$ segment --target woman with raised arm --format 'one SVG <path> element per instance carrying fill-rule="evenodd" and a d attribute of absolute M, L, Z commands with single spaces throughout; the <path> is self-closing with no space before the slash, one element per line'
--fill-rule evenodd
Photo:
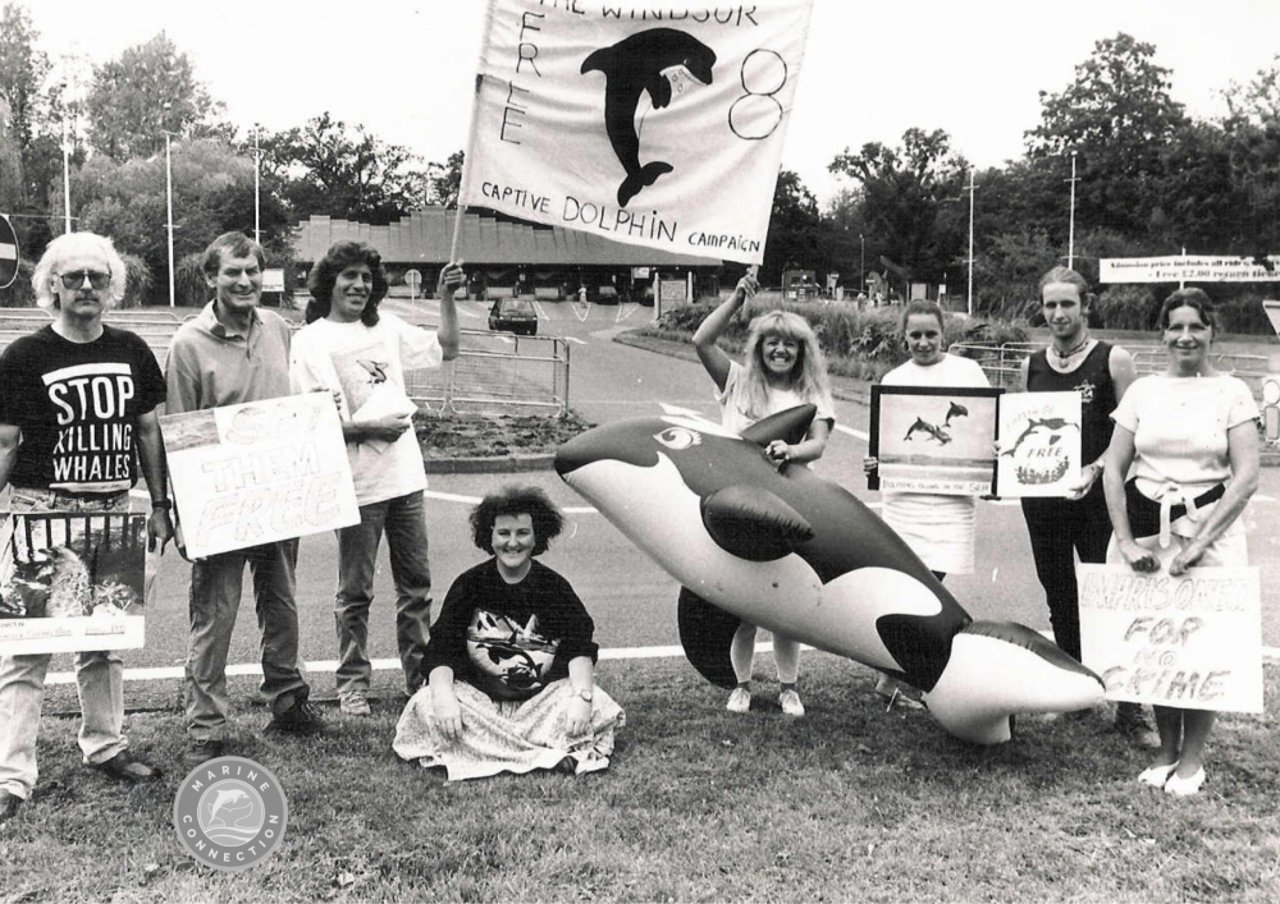
<path fill-rule="evenodd" d="M 752 320 L 741 365 L 716 344 L 742 306 L 759 288 L 752 272 L 741 279 L 730 297 L 720 305 L 701 323 L 692 340 L 701 362 L 714 383 L 722 410 L 721 425 L 737 434 L 767 416 L 808 402 L 818 409 L 804 440 L 792 445 L 780 439 L 769 442 L 764 454 L 779 467 L 812 462 L 822 456 L 835 419 L 825 362 L 812 327 L 798 314 L 775 309 Z M 726 705 L 731 712 L 747 712 L 751 703 L 750 685 L 757 628 L 743 622 L 734 636 L 730 653 L 737 684 Z M 797 689 L 800 642 L 774 633 L 774 658 L 780 685 L 779 703 L 784 713 L 797 718 L 805 714 Z"/>

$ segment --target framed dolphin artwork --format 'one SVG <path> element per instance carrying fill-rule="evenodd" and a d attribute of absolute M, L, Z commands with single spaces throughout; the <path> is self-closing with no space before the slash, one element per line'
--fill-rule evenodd
<path fill-rule="evenodd" d="M 868 477 L 868 489 L 948 495 L 981 495 L 993 492 L 997 460 L 995 446 L 1001 388 L 945 388 L 872 385 L 869 454 L 880 460 L 877 470 Z"/>

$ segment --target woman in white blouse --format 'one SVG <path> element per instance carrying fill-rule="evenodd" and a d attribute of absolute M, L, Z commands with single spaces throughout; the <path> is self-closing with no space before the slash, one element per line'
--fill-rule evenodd
<path fill-rule="evenodd" d="M 1170 356 L 1166 372 L 1139 378 L 1125 395 L 1113 415 L 1116 424 L 1103 474 L 1107 504 L 1114 531 L 1106 561 L 1129 564 L 1136 572 L 1154 573 L 1164 569 L 1175 578 L 1194 566 L 1247 565 L 1246 535 L 1239 517 L 1257 487 L 1259 474 L 1258 408 L 1247 386 L 1237 378 L 1215 372 L 1208 357 L 1217 328 L 1209 297 L 1201 289 L 1176 290 L 1164 303 L 1158 320 Z M 1154 709 L 1161 743 L 1155 763 L 1141 773 L 1138 780 L 1177 796 L 1197 794 L 1205 780 L 1204 749 L 1215 718 L 1213 711 L 1156 705 Z"/>

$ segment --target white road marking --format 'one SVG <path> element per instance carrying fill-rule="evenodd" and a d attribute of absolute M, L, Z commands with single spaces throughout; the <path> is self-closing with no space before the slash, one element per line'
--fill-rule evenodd
<path fill-rule="evenodd" d="M 535 300 L 532 303 L 538 316 L 542 319 L 551 319 L 539 301 Z"/>
<path fill-rule="evenodd" d="M 599 660 L 625 660 L 684 657 L 683 647 L 676 645 L 606 648 L 599 649 Z M 153 681 L 183 679 L 184 667 L 125 668 L 123 678 L 127 681 Z M 255 663 L 229 664 L 225 670 L 228 677 L 250 676 L 259 678 L 262 674 L 261 665 Z M 337 660 L 307 661 L 304 666 L 304 674 L 331 674 L 336 672 L 339 664 Z M 74 671 L 50 673 L 46 676 L 45 685 L 70 685 L 76 682 Z M 403 666 L 398 658 L 378 658 L 370 662 L 374 671 L 399 671 Z M 1280 660 L 1280 648 L 1264 646 L 1261 651 L 1265 660 Z M 756 644 L 756 652 L 772 652 L 773 646 L 771 642 Z M 812 652 L 814 648 L 802 644 L 802 649 Z"/>
<path fill-rule="evenodd" d="M 865 432 L 837 423 L 834 429 L 838 431 L 854 437 L 865 442 L 869 442 L 869 435 Z"/>
<path fill-rule="evenodd" d="M 423 493 L 428 498 L 444 502 L 448 502 L 475 506 L 481 501 L 481 497 L 436 492 L 428 490 Z M 585 514 L 597 514 L 598 512 L 595 508 L 586 506 L 569 506 L 560 508 L 563 513 L 576 515 Z"/>
<path fill-rule="evenodd" d="M 584 345 L 589 344 L 584 340 L 576 337 L 570 336 L 561 337 L 564 341 L 569 342 L 576 343 L 580 345 Z"/>
<path fill-rule="evenodd" d="M 618 310 L 615 317 L 615 322 L 621 322 L 631 317 L 640 306 L 637 304 L 624 304 L 619 306 Z"/>

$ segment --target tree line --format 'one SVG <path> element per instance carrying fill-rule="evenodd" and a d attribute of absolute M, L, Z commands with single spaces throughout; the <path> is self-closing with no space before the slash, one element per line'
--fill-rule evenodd
<path fill-rule="evenodd" d="M 1210 122 L 1190 117 L 1170 95 L 1172 71 L 1157 64 L 1155 46 L 1123 34 L 1096 42 L 1091 55 L 1075 68 L 1073 81 L 1059 92 L 1040 91 L 1040 121 L 1024 133 L 1024 154 L 1002 166 L 973 170 L 975 309 L 1009 318 L 1033 315 L 1037 277 L 1068 257 L 1072 158 L 1075 162 L 1074 267 L 1096 283 L 1099 258 L 1180 254 L 1243 255 L 1264 263 L 1268 254 L 1280 254 L 1280 55 L 1248 82 L 1223 88 L 1227 114 Z M 952 295 L 967 281 L 970 165 L 942 130 L 911 129 L 894 146 L 873 142 L 839 153 L 828 167 L 845 185 L 825 211 L 792 171 L 779 177 L 762 277 L 775 285 L 787 266 L 839 274 L 842 285 L 856 293 L 864 277 L 862 262 L 901 291 L 905 282 L 946 283 Z M 1105 290 L 1098 308 L 1110 326 L 1149 329 L 1159 294 L 1170 287 L 1118 286 Z M 1270 333 L 1258 299 L 1277 292 L 1276 284 L 1203 286 L 1220 301 L 1233 329 Z"/>
<path fill-rule="evenodd" d="M 258 226 L 272 265 L 283 267 L 292 278 L 290 232 L 297 222 L 317 213 L 382 225 L 418 207 L 442 200 L 435 186 L 437 178 L 448 180 L 450 166 L 460 167 L 461 153 L 442 164 L 425 163 L 405 147 L 381 140 L 359 124 L 348 124 L 325 112 L 294 128 L 243 132 L 227 121 L 224 107 L 197 78 L 191 60 L 163 32 L 92 68 L 71 57 L 50 58 L 27 11 L 15 2 L 0 10 L 0 211 L 10 214 L 26 258 L 36 257 L 51 238 L 63 232 L 63 149 L 68 153 L 74 228 L 111 235 L 130 266 L 131 299 L 160 304 L 168 301 L 168 238 L 166 234 L 166 142 L 172 176 L 176 283 L 181 294 L 203 298 L 204 290 L 194 258 L 214 236 L 231 229 L 253 234 L 255 166 L 260 162 Z M 16 285 L 0 294 L 1 303 L 30 303 L 30 293 Z"/>
<path fill-rule="evenodd" d="M 779 173 L 761 278 L 776 286 L 788 267 L 836 274 L 847 291 L 856 292 L 873 273 L 901 293 L 909 282 L 946 283 L 952 294 L 968 280 L 969 182 L 974 188 L 974 285 L 977 310 L 1015 319 L 1031 312 L 1037 275 L 1067 258 L 1072 159 L 1076 166 L 1073 264 L 1094 281 L 1099 258 L 1180 253 L 1265 256 L 1280 249 L 1280 56 L 1247 83 L 1224 86 L 1227 115 L 1209 121 L 1192 118 L 1171 96 L 1171 71 L 1157 64 L 1155 47 L 1122 33 L 1098 42 L 1062 91 L 1040 91 L 1040 121 L 1024 133 L 1024 155 L 1000 166 L 973 170 L 943 129 L 911 128 L 894 144 L 871 142 L 841 151 L 828 165 L 843 187 L 824 209 L 794 171 Z M 165 233 L 165 149 L 168 136 L 173 176 L 176 254 L 180 283 L 202 292 L 189 258 L 222 230 L 252 231 L 255 158 L 260 160 L 261 236 L 275 263 L 288 265 L 290 228 L 313 213 L 382 225 L 426 203 L 456 205 L 463 153 L 433 163 L 325 112 L 289 130 L 242 133 L 226 120 L 224 108 L 196 77 L 191 62 L 163 32 L 91 69 L 45 53 L 27 11 L 11 2 L 0 12 L 0 210 L 19 214 L 14 222 L 29 256 L 61 231 L 63 136 L 69 151 L 76 227 L 110 234 L 129 257 L 146 301 L 167 301 L 167 237 Z M 1155 293 L 1150 286 L 1109 288 L 1098 307 L 1120 326 L 1142 327 Z M 1265 286 L 1205 287 L 1239 311 L 1235 328 L 1265 327 L 1258 299 Z"/>

